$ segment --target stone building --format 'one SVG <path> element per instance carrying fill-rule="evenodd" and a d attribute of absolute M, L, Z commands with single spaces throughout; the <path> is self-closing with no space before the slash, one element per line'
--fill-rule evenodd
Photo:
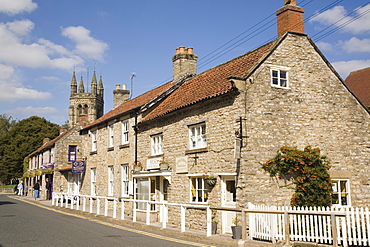
<path fill-rule="evenodd" d="M 277 11 L 278 39 L 197 75 L 195 65 L 197 57 L 190 48 L 180 47 L 173 58 L 174 80 L 135 98 L 122 103 L 106 114 L 81 130 L 83 155 L 86 159 L 86 169 L 80 193 L 176 203 L 230 207 L 246 207 L 248 202 L 269 205 L 287 205 L 294 190 L 286 181 L 270 176 L 261 168 L 261 163 L 274 157 L 281 146 L 294 146 L 301 149 L 309 145 L 321 148 L 322 154 L 329 157 L 332 166 L 330 174 L 334 187 L 333 204 L 340 207 L 351 206 L 367 206 L 370 201 L 370 196 L 367 192 L 370 188 L 368 164 L 370 159 L 369 140 L 370 117 L 367 110 L 348 89 L 338 74 L 309 37 L 304 33 L 303 18 L 304 10 L 296 5 L 294 1 L 286 1 L 285 5 Z M 219 212 L 217 217 L 221 224 L 221 233 L 229 233 L 233 212 Z M 187 214 L 187 225 L 192 228 L 201 228 L 199 210 Z M 175 209 L 169 211 L 169 222 L 178 223 L 179 219 L 174 217 Z M 157 208 L 151 209 L 154 220 L 159 218 Z M 134 171 L 133 163 L 142 165 L 139 171 Z M 139 203 L 136 208 L 145 212 L 145 205 Z"/>
<path fill-rule="evenodd" d="M 79 132 L 81 128 L 94 121 L 103 114 L 104 105 L 103 96 L 104 92 L 102 78 L 100 76 L 99 85 L 97 83 L 95 71 L 92 80 L 91 85 L 92 93 L 85 92 L 84 84 L 81 78 L 78 88 L 75 73 L 73 72 L 71 83 L 71 87 L 69 119 L 69 129 L 62 128 L 59 136 L 52 140 L 45 140 L 43 145 L 28 156 L 29 160 L 29 170 L 24 174 L 28 187 L 31 189 L 36 181 L 40 180 L 42 187 L 45 192 L 45 180 L 47 177 L 52 184 L 53 191 L 62 191 L 71 194 L 79 194 L 81 182 L 83 178 L 83 174 L 72 172 L 72 163 L 76 161 L 84 161 L 85 157 L 83 156 L 82 145 L 82 139 Z M 46 195 L 41 195 L 46 198 Z"/>

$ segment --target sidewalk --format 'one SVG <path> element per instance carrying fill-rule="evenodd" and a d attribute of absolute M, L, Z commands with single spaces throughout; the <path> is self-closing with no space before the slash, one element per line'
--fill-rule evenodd
<path fill-rule="evenodd" d="M 197 242 L 204 243 L 208 245 L 220 246 L 228 246 L 263 247 L 278 246 L 282 246 L 282 244 L 273 244 L 269 242 L 250 240 L 245 241 L 232 239 L 230 235 L 225 235 L 219 234 L 208 237 L 206 236 L 205 232 L 198 231 L 194 230 L 188 230 L 185 232 L 181 232 L 178 227 L 174 228 L 169 227 L 167 228 L 162 228 L 159 224 L 153 223 L 151 225 L 147 225 L 143 222 L 133 222 L 129 220 L 123 220 L 106 216 L 93 214 L 93 213 L 84 212 L 80 210 L 72 209 L 58 206 L 52 206 L 52 200 L 43 200 L 35 201 L 33 197 L 27 196 L 22 196 L 18 198 L 25 200 L 61 211 L 71 213 L 78 215 L 83 215 L 89 218 L 92 218 L 111 223 L 135 229 L 153 233 L 170 237 L 183 239 L 185 240 Z"/>

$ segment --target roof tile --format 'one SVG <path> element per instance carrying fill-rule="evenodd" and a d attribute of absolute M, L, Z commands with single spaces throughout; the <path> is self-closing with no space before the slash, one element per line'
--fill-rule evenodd
<path fill-rule="evenodd" d="M 345 79 L 345 83 L 348 87 L 354 94 L 366 107 L 370 107 L 370 67 L 368 68 L 367 68 L 351 72 L 347 78 Z"/>

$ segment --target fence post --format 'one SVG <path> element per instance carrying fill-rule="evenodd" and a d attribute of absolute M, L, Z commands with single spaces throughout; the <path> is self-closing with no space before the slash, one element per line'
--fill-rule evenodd
<path fill-rule="evenodd" d="M 162 228 L 166 228 L 167 218 L 168 208 L 166 207 L 169 207 L 165 204 L 163 204 L 161 205 L 162 211 L 161 209 L 162 215 Z"/>
<path fill-rule="evenodd" d="M 147 204 L 146 213 L 146 224 L 149 225 L 150 225 L 150 209 L 151 205 L 149 201 L 145 204 Z"/>
<path fill-rule="evenodd" d="M 246 239 L 246 220 L 245 213 L 245 209 L 243 208 L 241 213 L 242 223 L 242 240 L 245 241 Z"/>
<path fill-rule="evenodd" d="M 333 211 L 331 214 L 331 222 L 333 242 L 333 247 L 338 247 L 337 231 L 336 226 L 336 224 L 335 215 Z"/>
<path fill-rule="evenodd" d="M 290 238 L 289 221 L 289 216 L 287 211 L 285 208 L 284 215 L 284 221 L 285 237 L 285 242 L 284 246 L 290 246 Z"/>
<path fill-rule="evenodd" d="M 84 196 L 83 199 L 83 206 L 82 211 L 84 211 L 85 213 L 86 209 L 86 196 Z"/>
<path fill-rule="evenodd" d="M 181 212 L 180 216 L 181 220 L 181 232 L 185 232 L 185 214 L 186 216 L 185 210 L 186 210 L 185 206 L 181 205 Z"/>
<path fill-rule="evenodd" d="M 100 200 L 97 196 L 96 201 L 97 199 L 97 215 L 101 214 L 100 213 Z"/>
<path fill-rule="evenodd" d="M 71 203 L 70 208 L 73 209 L 73 205 L 75 200 L 74 201 L 74 196 L 72 195 L 71 199 Z"/>
<path fill-rule="evenodd" d="M 92 197 L 90 197 L 89 202 L 90 200 L 89 210 L 90 208 L 90 213 L 92 213 L 93 212 L 93 208 L 92 203 L 93 205 Z"/>
<path fill-rule="evenodd" d="M 104 216 L 108 216 L 108 200 L 109 199 L 105 198 L 105 205 L 104 212 Z"/>
<path fill-rule="evenodd" d="M 212 209 L 211 211 L 210 206 L 208 206 L 206 210 L 206 215 L 207 215 L 206 219 L 207 227 L 207 237 L 208 237 L 212 235 Z"/>

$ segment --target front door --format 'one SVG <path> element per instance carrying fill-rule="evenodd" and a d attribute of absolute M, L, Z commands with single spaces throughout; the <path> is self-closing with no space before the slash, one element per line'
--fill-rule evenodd
<path fill-rule="evenodd" d="M 236 193 L 235 180 L 235 176 L 223 176 L 222 179 L 222 191 L 221 195 L 222 207 L 226 207 L 235 208 L 236 206 Z M 235 217 L 236 213 L 231 211 L 222 211 L 222 233 L 231 233 L 232 219 Z"/>

